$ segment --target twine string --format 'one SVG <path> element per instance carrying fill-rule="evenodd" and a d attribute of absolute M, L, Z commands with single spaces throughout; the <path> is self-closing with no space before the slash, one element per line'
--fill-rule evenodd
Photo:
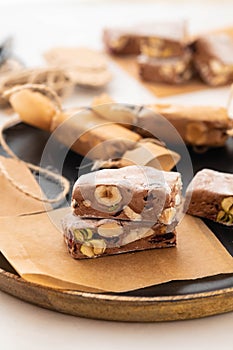
<path fill-rule="evenodd" d="M 34 87 L 40 85 L 46 87 L 50 90 L 49 95 L 50 99 L 54 91 L 56 93 L 61 97 L 65 97 L 70 93 L 74 86 L 66 71 L 62 69 L 54 67 L 50 68 L 20 69 L 13 73 L 9 72 L 0 82 L 0 91 L 2 95 L 9 89 L 16 87 L 24 86 L 27 84 L 33 84 Z M 45 94 L 49 92 L 47 91 L 40 89 L 40 93 L 41 92 Z M 11 97 L 5 94 L 6 103 L 7 101 L 7 97 Z M 30 85 L 28 88 L 33 89 Z M 52 98 L 56 97 L 54 94 Z M 57 103 L 59 101 L 55 98 Z"/>
<path fill-rule="evenodd" d="M 47 169 L 45 169 L 28 162 L 25 162 L 18 158 L 17 156 L 10 148 L 7 144 L 4 137 L 4 131 L 9 128 L 15 126 L 21 122 L 20 117 L 14 117 L 4 123 L 0 128 L 0 143 L 3 149 L 10 157 L 27 166 L 27 168 L 39 174 L 41 174 L 48 178 L 52 179 L 61 186 L 61 191 L 55 198 L 49 199 L 45 197 L 41 197 L 31 192 L 26 190 L 23 186 L 19 184 L 11 177 L 2 163 L 0 161 L 0 171 L 7 179 L 11 185 L 21 192 L 30 197 L 34 199 L 42 202 L 51 203 L 55 203 L 59 202 L 64 199 L 69 192 L 70 187 L 70 183 L 66 178 Z"/>

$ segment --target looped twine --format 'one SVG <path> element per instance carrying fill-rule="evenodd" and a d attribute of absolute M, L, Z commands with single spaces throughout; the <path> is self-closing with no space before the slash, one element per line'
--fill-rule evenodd
<path fill-rule="evenodd" d="M 47 169 L 42 168 L 31 163 L 25 162 L 18 158 L 15 154 L 9 147 L 6 142 L 4 138 L 3 133 L 6 129 L 14 126 L 21 122 L 20 117 L 13 117 L 2 125 L 0 128 L 0 143 L 5 152 L 11 157 L 19 162 L 23 163 L 25 165 L 32 171 L 37 173 L 42 174 L 46 177 L 52 179 L 56 182 L 60 184 L 62 191 L 55 198 L 51 199 L 39 197 L 39 196 L 31 192 L 26 190 L 23 186 L 17 183 L 9 174 L 2 163 L 0 161 L 0 171 L 7 179 L 11 184 L 15 188 L 26 195 L 39 201 L 49 203 L 55 203 L 59 202 L 64 199 L 69 192 L 70 187 L 70 183 L 66 178 Z"/>

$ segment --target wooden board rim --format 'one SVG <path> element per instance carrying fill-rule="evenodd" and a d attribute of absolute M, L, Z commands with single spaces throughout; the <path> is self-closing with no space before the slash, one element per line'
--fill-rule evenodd
<path fill-rule="evenodd" d="M 199 318 L 223 313 L 233 311 L 233 287 L 230 287 L 213 291 L 170 296 L 157 296 L 151 297 L 110 295 L 102 293 L 96 294 L 87 292 L 63 290 L 47 287 L 26 281 L 15 275 L 0 268 L 0 290 L 29 303 L 48 309 L 75 316 L 105 320 L 131 322 L 147 322 L 170 321 Z"/>

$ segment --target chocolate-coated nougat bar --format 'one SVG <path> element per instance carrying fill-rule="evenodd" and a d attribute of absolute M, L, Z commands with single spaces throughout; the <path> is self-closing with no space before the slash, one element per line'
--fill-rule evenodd
<path fill-rule="evenodd" d="M 165 58 L 159 58 L 151 57 L 144 55 L 140 55 L 137 60 L 139 68 L 139 72 L 140 76 L 143 80 L 148 81 L 160 83 L 179 84 L 183 83 L 190 80 L 193 74 L 192 61 L 191 63 L 192 56 L 191 52 L 188 48 L 181 56 Z"/>
<path fill-rule="evenodd" d="M 159 221 L 167 225 L 177 220 L 178 209 L 181 201 L 181 177 L 179 173 L 175 172 L 167 172 L 144 166 L 128 166 L 118 169 L 105 169 L 80 176 L 74 185 L 72 197 L 72 209 L 75 214 L 82 217 L 97 218 L 106 218 L 141 221 Z"/>
<path fill-rule="evenodd" d="M 83 219 L 73 214 L 69 214 L 64 217 L 62 223 L 64 234 L 64 238 L 71 256 L 76 259 L 92 258 L 142 250 L 157 248 L 162 248 L 171 247 L 176 245 L 176 235 L 173 223 L 168 227 L 162 224 L 157 223 L 139 222 L 104 219 Z M 174 230 L 170 233 L 169 229 Z"/>
<path fill-rule="evenodd" d="M 227 225 L 233 225 L 233 174 L 225 173 L 212 170 L 208 169 L 203 169 L 197 173 L 191 182 L 187 189 L 186 193 L 185 208 L 188 214 L 206 218 Z"/>
<path fill-rule="evenodd" d="M 197 70 L 200 76 L 204 82 L 212 86 L 216 86 L 228 84 L 233 82 L 233 39 L 230 35 L 222 33 L 212 34 L 206 36 L 200 37 L 195 41 L 193 45 L 194 51 L 194 63 Z"/>
<path fill-rule="evenodd" d="M 136 54 L 143 53 L 149 56 L 156 57 L 169 57 L 182 55 L 186 44 L 187 35 L 186 30 L 186 23 L 183 21 L 175 22 L 162 22 L 143 24 L 132 27 L 119 29 L 109 28 L 104 30 L 103 40 L 108 51 L 115 54 Z"/>

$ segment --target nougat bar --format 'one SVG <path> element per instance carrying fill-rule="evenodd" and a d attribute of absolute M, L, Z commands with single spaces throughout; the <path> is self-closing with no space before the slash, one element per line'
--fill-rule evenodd
<path fill-rule="evenodd" d="M 191 106 L 167 104 L 157 104 L 155 105 L 148 105 L 147 107 L 154 112 L 159 114 L 167 119 L 176 129 L 186 144 L 194 146 L 209 147 L 219 147 L 224 145 L 228 137 L 227 131 L 233 127 L 233 122 L 230 118 L 226 108 L 215 106 Z M 154 115 L 149 113 L 144 113 L 140 119 L 138 119 L 138 126 L 147 130 L 149 130 L 156 135 L 156 124 Z M 165 137 L 166 141 L 167 137 Z"/>
<path fill-rule="evenodd" d="M 76 259 L 94 258 L 97 257 L 142 250 L 157 248 L 162 248 L 171 247 L 176 245 L 176 233 L 174 229 L 175 224 L 172 224 L 168 227 L 162 224 L 156 223 L 156 224 L 145 222 L 141 223 L 130 221 L 126 221 L 106 219 L 84 219 L 72 214 L 68 214 L 63 219 L 62 224 L 65 242 L 67 244 L 68 250 L 71 256 Z"/>
<path fill-rule="evenodd" d="M 138 54 L 141 52 L 147 55 L 155 57 L 169 57 L 182 55 L 186 42 L 187 37 L 186 30 L 186 23 L 183 21 L 175 22 L 162 22 L 142 24 L 132 27 L 119 29 L 115 28 L 104 29 L 103 40 L 108 51 L 114 54 L 119 54 L 123 55 L 130 54 Z"/>
<path fill-rule="evenodd" d="M 192 56 L 191 51 L 187 49 L 181 56 L 164 58 L 158 58 L 152 57 L 145 55 L 140 55 L 137 59 L 139 70 L 139 74 L 141 78 L 146 81 L 156 82 L 159 83 L 180 84 L 190 80 L 193 74 L 192 61 Z"/>
<path fill-rule="evenodd" d="M 227 225 L 233 225 L 233 174 L 225 173 L 212 170 L 208 169 L 203 169 L 197 173 L 189 185 L 186 192 L 185 208 L 188 214 L 205 218 Z"/>
<path fill-rule="evenodd" d="M 193 43 L 194 53 L 194 63 L 197 70 L 199 74 L 203 81 L 209 85 L 214 86 L 218 86 L 228 84 L 233 82 L 233 39 L 230 35 L 222 33 L 212 34 L 206 36 L 200 37 Z"/>
<path fill-rule="evenodd" d="M 151 167 L 143 166 L 133 166 L 135 165 L 117 169 L 105 169 L 80 176 L 74 185 L 72 197 L 72 209 L 75 214 L 82 217 L 108 218 L 140 221 L 145 220 L 157 222 L 158 220 L 165 225 L 169 224 L 177 220 L 178 209 L 181 201 L 181 177 L 179 173 L 175 172 L 167 172 L 158 170 Z"/>

